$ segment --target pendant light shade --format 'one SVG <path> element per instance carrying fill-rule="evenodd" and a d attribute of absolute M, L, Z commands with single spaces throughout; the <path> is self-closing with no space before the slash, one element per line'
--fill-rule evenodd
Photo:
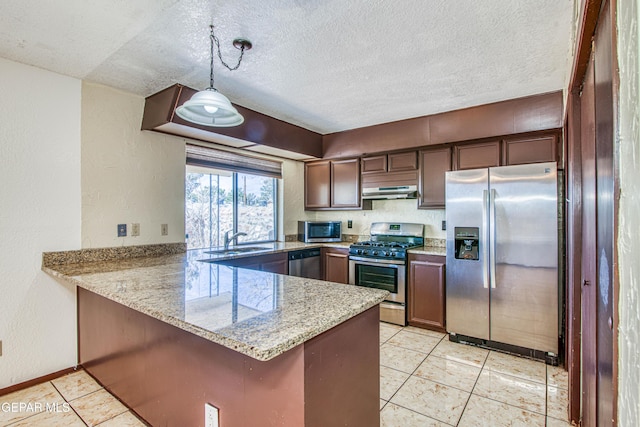
<path fill-rule="evenodd" d="M 244 122 L 244 118 L 231 103 L 228 98 L 213 88 L 209 88 L 198 92 L 194 95 L 180 107 L 176 108 L 176 114 L 183 119 L 204 126 L 227 127 L 238 126 Z"/>
<path fill-rule="evenodd" d="M 210 84 L 208 88 L 198 92 L 182 105 L 176 108 L 175 112 L 181 118 L 187 121 L 204 126 L 219 127 L 231 127 L 240 125 L 244 122 L 244 118 L 231 103 L 228 98 L 219 92 L 214 87 L 214 45 L 217 46 L 217 53 L 223 66 L 232 71 L 236 70 L 240 66 L 245 50 L 251 49 L 252 45 L 250 41 L 243 39 L 234 39 L 233 46 L 240 50 L 240 54 L 237 64 L 232 67 L 222 60 L 220 49 L 219 41 L 214 33 L 214 26 L 210 25 Z"/>

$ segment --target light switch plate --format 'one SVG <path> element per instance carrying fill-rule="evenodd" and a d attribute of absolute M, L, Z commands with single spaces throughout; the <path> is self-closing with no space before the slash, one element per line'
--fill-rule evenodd
<path fill-rule="evenodd" d="M 161 224 L 161 235 L 163 236 L 167 236 L 168 234 L 168 224 Z"/>
<path fill-rule="evenodd" d="M 219 418 L 218 409 L 212 405 L 205 403 L 205 427 L 219 427 Z"/>
<path fill-rule="evenodd" d="M 132 223 L 131 226 L 131 236 L 140 236 L 140 224 L 138 223 Z"/>
<path fill-rule="evenodd" d="M 0 356 L 2 356 L 2 342 L 0 339 Z"/>
<path fill-rule="evenodd" d="M 127 224 L 118 224 L 117 227 L 117 236 L 120 237 L 126 237 L 127 235 Z"/>

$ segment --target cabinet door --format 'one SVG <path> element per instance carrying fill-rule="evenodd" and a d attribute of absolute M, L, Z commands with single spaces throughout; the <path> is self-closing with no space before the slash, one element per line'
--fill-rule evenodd
<path fill-rule="evenodd" d="M 323 274 L 324 280 L 329 281 L 347 284 L 349 279 L 348 274 L 349 265 L 348 264 L 348 249 L 328 248 L 322 248 Z"/>
<path fill-rule="evenodd" d="M 547 135 L 545 136 L 518 138 L 511 138 L 503 140 L 503 157 L 505 165 L 511 165 L 558 161 L 558 138 L 554 135 Z"/>
<path fill-rule="evenodd" d="M 361 159 L 362 169 L 362 174 L 378 173 L 387 171 L 387 155 L 378 155 L 380 156 L 366 157 Z"/>
<path fill-rule="evenodd" d="M 260 265 L 260 270 L 267 272 L 277 273 L 285 275 L 288 274 L 288 258 L 286 254 L 275 254 L 269 256 L 262 261 Z"/>
<path fill-rule="evenodd" d="M 260 271 L 270 272 L 284 275 L 288 274 L 288 260 L 279 260 L 277 261 L 271 261 L 266 263 L 262 263 L 260 267 Z"/>
<path fill-rule="evenodd" d="M 458 170 L 482 168 L 500 166 L 500 141 L 490 141 L 490 142 L 456 145 L 454 147 L 454 161 L 455 169 Z"/>
<path fill-rule="evenodd" d="M 330 161 L 320 161 L 322 162 L 305 163 L 305 209 L 330 208 L 331 168 Z"/>
<path fill-rule="evenodd" d="M 415 170 L 418 168 L 417 159 L 417 151 L 410 151 L 412 152 L 389 154 L 388 157 L 388 171 L 391 172 L 411 170 Z"/>
<path fill-rule="evenodd" d="M 408 321 L 410 325 L 445 332 L 445 285 L 444 281 L 445 263 L 444 257 L 435 257 L 409 256 L 409 270 Z"/>
<path fill-rule="evenodd" d="M 356 208 L 360 207 L 361 194 L 360 185 L 360 164 L 359 159 L 349 159 L 345 160 L 331 161 L 331 207 L 336 208 Z"/>
<path fill-rule="evenodd" d="M 419 190 L 419 199 L 418 208 L 445 208 L 445 173 L 451 170 L 451 149 L 447 147 L 445 148 L 420 151 L 419 155 L 420 161 Z"/>

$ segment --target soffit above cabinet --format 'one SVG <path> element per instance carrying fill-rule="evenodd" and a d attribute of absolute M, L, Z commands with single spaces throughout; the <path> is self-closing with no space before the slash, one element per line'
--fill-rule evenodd
<path fill-rule="evenodd" d="M 230 128 L 208 127 L 185 121 L 175 114 L 175 108 L 190 98 L 197 90 L 178 84 L 176 84 L 146 98 L 142 124 L 142 130 L 149 130 L 218 144 L 295 160 L 306 160 L 322 158 L 322 136 L 314 132 L 237 105 L 233 105 L 245 118 L 244 124 Z"/>

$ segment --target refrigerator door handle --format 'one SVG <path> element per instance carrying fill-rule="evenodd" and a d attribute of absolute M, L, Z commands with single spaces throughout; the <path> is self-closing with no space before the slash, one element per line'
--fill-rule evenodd
<path fill-rule="evenodd" d="M 483 278 L 483 287 L 488 289 L 489 285 L 489 269 L 488 265 L 489 259 L 489 230 L 488 223 L 489 209 L 488 190 L 483 190 L 483 199 L 482 220 L 482 224 L 484 228 L 484 241 L 482 245 L 483 249 L 482 274 Z"/>
<path fill-rule="evenodd" d="M 495 206 L 496 190 L 491 188 L 490 192 L 489 215 L 489 239 L 490 253 L 489 257 L 490 267 L 490 272 L 489 270 L 490 278 L 491 288 L 496 288 L 496 211 Z"/>

